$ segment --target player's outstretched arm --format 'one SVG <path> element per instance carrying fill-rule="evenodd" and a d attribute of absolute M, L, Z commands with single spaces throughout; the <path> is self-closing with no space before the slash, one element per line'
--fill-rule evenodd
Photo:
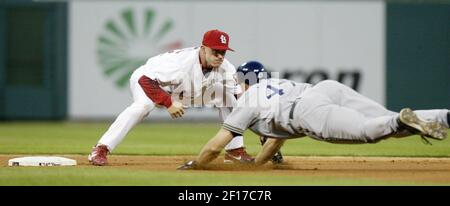
<path fill-rule="evenodd" d="M 267 138 L 267 139 L 262 148 L 255 158 L 255 164 L 258 165 L 262 165 L 264 164 L 272 158 L 276 152 L 280 150 L 281 146 L 283 145 L 285 140 L 283 139 Z"/>
<path fill-rule="evenodd" d="M 226 145 L 232 140 L 233 136 L 231 132 L 222 128 L 221 128 L 217 134 L 210 140 L 208 142 L 202 149 L 200 153 L 196 159 L 194 160 L 189 161 L 178 167 L 177 169 L 182 170 L 197 169 L 201 168 L 200 169 L 213 160 L 217 157 L 225 146 Z"/>
<path fill-rule="evenodd" d="M 233 136 L 231 132 L 225 129 L 221 128 L 215 136 L 210 140 L 208 142 L 202 149 L 196 160 L 197 164 L 200 165 L 204 165 L 210 162 L 216 158 L 228 143 L 232 140 Z"/>

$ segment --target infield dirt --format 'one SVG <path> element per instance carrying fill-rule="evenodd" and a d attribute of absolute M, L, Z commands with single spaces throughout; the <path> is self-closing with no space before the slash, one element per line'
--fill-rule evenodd
<path fill-rule="evenodd" d="M 393 181 L 419 182 L 446 184 L 450 184 L 450 158 L 421 158 L 387 157 L 302 157 L 286 156 L 284 164 L 275 166 L 269 163 L 261 167 L 240 166 L 235 164 L 224 164 L 221 157 L 211 163 L 208 167 L 202 170 L 196 170 L 193 172 L 222 173 L 239 173 L 250 174 L 259 173 L 272 174 L 278 176 L 328 177 L 361 178 L 366 178 Z M 175 171 L 177 167 L 186 161 L 194 158 L 194 156 L 138 156 L 110 155 L 108 167 L 121 168 L 129 170 L 162 171 Z M 89 164 L 86 155 L 53 155 L 56 156 L 61 156 L 77 160 L 77 167 L 96 167 Z M 9 159 L 31 155 L 0 155 L 1 167 L 7 167 Z"/>

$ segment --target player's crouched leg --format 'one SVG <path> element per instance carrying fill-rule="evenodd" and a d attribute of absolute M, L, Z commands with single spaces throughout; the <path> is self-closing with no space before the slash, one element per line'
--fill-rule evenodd
<path fill-rule="evenodd" d="M 148 115 L 155 106 L 152 102 L 144 103 L 139 103 L 135 102 L 124 110 L 116 119 L 114 122 L 105 133 L 100 140 L 98 144 L 94 146 L 89 156 L 88 155 L 88 159 L 93 165 L 102 166 L 108 165 L 107 156 L 122 140 L 129 131 L 144 118 Z"/>

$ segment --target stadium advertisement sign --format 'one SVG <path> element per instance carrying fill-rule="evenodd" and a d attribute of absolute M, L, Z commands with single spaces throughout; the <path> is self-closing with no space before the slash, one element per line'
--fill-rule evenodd
<path fill-rule="evenodd" d="M 279 77 L 305 82 L 314 83 L 323 79 L 334 79 L 342 82 L 371 98 L 383 104 L 385 100 L 385 27 L 384 23 L 385 6 L 383 1 L 366 1 L 362 2 L 342 1 L 323 2 L 303 1 L 267 1 L 263 2 L 253 1 L 236 2 L 224 1 L 209 2 L 201 1 L 159 1 L 155 2 L 133 1 L 70 1 L 69 40 L 69 115 L 71 119 L 113 118 L 133 101 L 127 83 L 132 71 L 144 63 L 150 57 L 174 49 L 200 45 L 204 31 L 217 28 L 230 34 L 230 46 L 237 52 L 228 52 L 226 58 L 236 66 L 248 60 L 258 60 L 265 64 L 270 71 L 277 72 Z M 187 112 L 186 119 L 216 118 L 218 115 L 211 108 L 201 112 Z M 152 118 L 170 118 L 166 111 L 161 110 L 151 113 Z"/>

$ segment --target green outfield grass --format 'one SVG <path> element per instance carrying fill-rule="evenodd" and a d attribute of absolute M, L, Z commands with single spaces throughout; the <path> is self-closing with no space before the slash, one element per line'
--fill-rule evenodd
<path fill-rule="evenodd" d="M 0 123 L 0 154 L 88 154 L 93 146 L 108 127 L 110 123 Z M 219 124 L 214 124 L 150 123 L 143 123 L 134 128 L 121 144 L 115 149 L 114 154 L 140 155 L 195 155 L 208 140 L 214 136 L 220 127 Z M 287 155 L 314 156 L 399 156 L 444 157 L 450 157 L 450 140 L 438 141 L 431 140 L 432 146 L 423 144 L 419 136 L 398 139 L 393 138 L 374 144 L 359 144 L 355 145 L 341 144 L 333 144 L 314 140 L 307 138 L 292 139 L 287 141 L 283 147 L 283 153 Z M 248 130 L 244 140 L 249 153 L 256 154 L 260 149 L 258 137 Z"/>
<path fill-rule="evenodd" d="M 311 179 L 306 177 L 293 177 L 288 179 L 284 177 L 274 177 L 260 171 L 254 174 L 246 173 L 242 174 L 231 171 L 227 173 L 220 173 L 196 171 L 173 171 L 166 172 L 160 171 L 129 171 L 125 169 L 102 167 L 77 166 L 77 167 L 33 168 L 0 167 L 0 185 L 416 185 L 427 185 L 432 183 L 390 182 L 383 182 L 378 180 L 366 179 L 331 178 L 321 177 Z M 27 122 L 2 122 L 0 126 L 0 154 L 21 154 L 26 155 L 49 154 L 78 154 L 87 155 L 103 133 L 111 123 Z M 208 140 L 215 135 L 219 128 L 219 124 L 149 123 L 142 123 L 132 130 L 125 140 L 114 151 L 114 155 L 195 155 Z M 338 145 L 317 141 L 307 138 L 288 140 L 282 150 L 285 155 L 314 156 L 400 156 L 423 157 L 450 157 L 450 143 L 448 138 L 443 141 L 432 141 L 432 146 L 423 144 L 418 136 L 406 138 L 398 139 L 392 138 L 376 144 L 356 145 Z M 245 141 L 249 153 L 254 155 L 260 150 L 259 139 L 253 134 L 247 131 Z"/>
<path fill-rule="evenodd" d="M 347 178 L 317 177 L 288 176 L 290 177 L 268 175 L 261 172 L 253 174 L 243 174 L 231 172 L 227 174 L 210 172 L 206 173 L 202 171 L 175 171 L 171 172 L 151 171 L 132 171 L 116 169 L 111 169 L 107 167 L 57 168 L 12 168 L 0 169 L 0 185 L 39 185 L 54 186 L 77 185 L 85 186 L 88 185 L 110 185 L 115 186 L 119 185 L 154 186 L 182 186 L 186 185 L 197 186 L 243 186 L 247 185 L 254 186 L 300 186 L 321 185 L 325 186 L 342 185 L 362 186 L 367 185 L 433 185 L 440 185 L 435 183 L 420 183 L 396 181 L 383 181 L 370 179 L 356 178 L 351 179 Z"/>

